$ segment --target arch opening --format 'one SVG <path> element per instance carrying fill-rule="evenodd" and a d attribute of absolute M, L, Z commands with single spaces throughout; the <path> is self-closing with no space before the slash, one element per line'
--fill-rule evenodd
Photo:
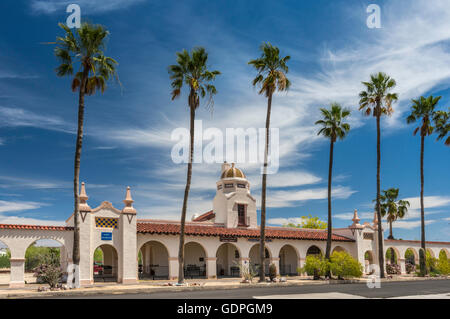
<path fill-rule="evenodd" d="M 404 256 L 406 265 L 407 264 L 416 265 L 416 260 L 418 260 L 418 255 L 416 251 L 412 248 L 408 248 L 405 252 L 405 256 Z"/>
<path fill-rule="evenodd" d="M 306 256 L 310 255 L 323 256 L 322 250 L 318 247 L 314 245 L 313 245 L 309 247 L 307 251 Z"/>
<path fill-rule="evenodd" d="M 398 266 L 398 261 L 399 255 L 396 249 L 392 247 L 388 247 L 385 254 L 385 262 L 392 265 L 397 264 Z"/>
<path fill-rule="evenodd" d="M 111 245 L 107 244 L 103 244 L 95 249 L 94 253 L 94 257 L 93 274 L 94 282 L 118 282 L 118 255 L 116 249 Z"/>
<path fill-rule="evenodd" d="M 64 273 L 67 266 L 67 257 L 65 253 L 65 248 L 63 244 L 56 240 L 51 238 L 43 238 L 35 241 L 29 245 L 25 252 L 24 279 L 27 283 L 42 283 L 39 278 L 36 278 L 33 271 L 39 266 L 43 264 L 51 264 L 55 266 L 60 267 L 62 272 Z M 65 283 L 67 280 L 67 275 L 63 275 L 60 282 Z"/>
<path fill-rule="evenodd" d="M 280 274 L 281 275 L 297 276 L 298 261 L 299 257 L 295 248 L 288 244 L 282 247 L 279 254 L 280 262 L 279 260 Z"/>
<path fill-rule="evenodd" d="M 185 244 L 184 251 L 185 259 L 184 272 L 185 278 L 206 278 L 207 274 L 206 273 L 206 254 L 205 250 L 202 245 L 196 242 L 190 242 Z"/>
<path fill-rule="evenodd" d="M 8 246 L 0 240 L 0 286 L 5 285 L 9 285 L 10 279 L 10 263 L 11 253 Z"/>
<path fill-rule="evenodd" d="M 166 246 L 158 241 L 147 241 L 141 248 L 139 252 L 138 268 L 139 278 L 142 279 L 150 279 L 154 280 L 159 279 L 169 279 L 169 254 Z"/>
<path fill-rule="evenodd" d="M 332 251 L 332 253 L 337 252 L 347 252 L 345 248 L 344 250 L 344 248 L 340 246 L 336 246 Z"/>
<path fill-rule="evenodd" d="M 364 267 L 365 269 L 365 273 L 367 274 L 371 274 L 372 272 L 370 265 L 373 265 L 374 263 L 374 259 L 373 252 L 369 250 L 367 250 L 364 254 L 365 263 Z"/>
<path fill-rule="evenodd" d="M 239 261 L 241 257 L 240 251 L 235 244 L 229 243 L 223 243 L 218 249 L 216 255 L 216 265 L 217 269 L 216 271 L 217 277 L 221 278 L 230 277 L 240 277 L 240 270 L 238 266 Z"/>

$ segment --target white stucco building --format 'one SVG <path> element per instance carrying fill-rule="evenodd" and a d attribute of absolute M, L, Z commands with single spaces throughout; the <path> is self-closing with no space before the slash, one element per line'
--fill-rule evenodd
<path fill-rule="evenodd" d="M 99 207 L 91 209 L 88 204 L 88 198 L 83 182 L 80 194 L 80 285 L 92 285 L 97 278 L 108 278 L 121 283 L 135 283 L 142 277 L 154 279 L 166 278 L 175 279 L 178 275 L 178 250 L 180 225 L 178 221 L 138 219 L 138 213 L 133 207 L 130 188 L 127 188 L 123 209 L 117 209 L 110 203 L 105 201 Z M 186 222 L 185 271 L 187 278 L 196 277 L 215 278 L 225 276 L 239 276 L 238 263 L 259 264 L 259 228 L 257 222 L 256 200 L 251 194 L 250 185 L 243 172 L 232 164 L 224 163 L 220 176 L 216 184 L 216 194 L 213 201 L 213 209 Z M 24 287 L 24 266 L 26 249 L 38 239 L 52 239 L 61 243 L 61 261 L 63 268 L 71 263 L 73 240 L 73 215 L 66 220 L 66 226 L 9 225 L 0 223 L 0 241 L 7 245 L 11 252 L 11 264 L 10 287 Z M 277 266 L 277 271 L 283 275 L 296 275 L 299 267 L 303 266 L 307 254 L 324 253 L 326 245 L 327 230 L 317 230 L 280 227 L 266 227 L 266 264 L 273 263 Z M 369 264 L 377 264 L 377 224 L 376 220 L 361 224 L 356 209 L 351 224 L 348 228 L 333 229 L 332 242 L 332 250 L 345 250 L 359 260 L 367 269 Z M 414 262 L 418 263 L 419 241 L 395 240 L 384 240 L 384 251 L 393 248 L 396 253 L 401 269 L 405 273 L 405 255 L 407 248 L 414 252 Z M 450 242 L 427 242 L 427 249 L 436 258 L 442 250 L 449 256 Z M 99 247 L 103 252 L 103 276 L 94 275 L 94 252 Z"/>

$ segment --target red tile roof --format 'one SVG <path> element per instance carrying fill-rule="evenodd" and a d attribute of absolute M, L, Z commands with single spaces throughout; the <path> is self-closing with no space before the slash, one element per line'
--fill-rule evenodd
<path fill-rule="evenodd" d="M 210 220 L 214 218 L 215 217 L 215 213 L 213 213 L 213 210 L 211 210 L 199 216 L 192 220 L 192 221 L 197 222 L 201 222 Z"/>
<path fill-rule="evenodd" d="M 185 231 L 186 235 L 203 236 L 243 237 L 252 238 L 258 238 L 260 233 L 259 229 L 227 228 L 218 226 L 200 225 L 191 225 L 187 224 L 185 227 Z M 315 240 L 320 240 L 325 241 L 327 238 L 327 232 L 322 230 L 298 229 L 279 227 L 266 227 L 266 238 L 279 239 Z M 137 233 L 163 234 L 176 235 L 180 233 L 180 225 L 173 223 L 164 223 L 138 222 L 137 225 Z M 340 235 L 332 234 L 332 241 L 352 242 L 355 240 Z"/>
<path fill-rule="evenodd" d="M 73 227 L 61 226 L 55 226 L 35 225 L 29 225 L 9 224 L 0 224 L 0 229 L 10 229 L 31 230 L 42 230 L 63 231 L 70 231 L 74 229 Z"/>

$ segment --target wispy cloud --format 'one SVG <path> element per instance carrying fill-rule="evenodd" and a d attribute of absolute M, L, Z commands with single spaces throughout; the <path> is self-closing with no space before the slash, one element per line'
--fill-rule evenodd
<path fill-rule="evenodd" d="M 0 200 L 0 213 L 21 211 L 37 209 L 43 206 L 43 203 L 31 202 L 8 201 Z"/>
<path fill-rule="evenodd" d="M 146 0 L 110 0 L 106 1 L 100 0 L 79 0 L 75 1 L 71 0 L 32 0 L 31 6 L 33 13 L 53 14 L 57 12 L 64 13 L 67 5 L 74 3 L 80 5 L 82 12 L 86 11 L 88 13 L 102 13 L 126 8 L 131 6 L 135 4 L 144 2 Z"/>
<path fill-rule="evenodd" d="M 43 129 L 63 132 L 68 133 L 75 133 L 75 128 L 74 130 L 73 125 L 68 123 L 59 117 L 48 115 L 43 115 L 34 113 L 34 112 L 19 108 L 15 108 L 0 106 L 0 127 L 33 127 Z"/>

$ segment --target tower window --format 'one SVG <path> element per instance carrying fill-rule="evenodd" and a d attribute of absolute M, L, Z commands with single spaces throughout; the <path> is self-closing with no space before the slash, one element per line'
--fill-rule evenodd
<path fill-rule="evenodd" d="M 246 185 L 244 184 L 237 184 L 237 187 L 240 188 L 246 188 Z"/>
<path fill-rule="evenodd" d="M 238 226 L 247 226 L 246 223 L 246 205 L 242 204 L 238 204 Z"/>
<path fill-rule="evenodd" d="M 235 186 L 232 184 L 225 184 L 225 188 L 232 188 Z"/>
<path fill-rule="evenodd" d="M 217 187 L 218 190 L 222 189 L 222 184 L 219 184 Z"/>

